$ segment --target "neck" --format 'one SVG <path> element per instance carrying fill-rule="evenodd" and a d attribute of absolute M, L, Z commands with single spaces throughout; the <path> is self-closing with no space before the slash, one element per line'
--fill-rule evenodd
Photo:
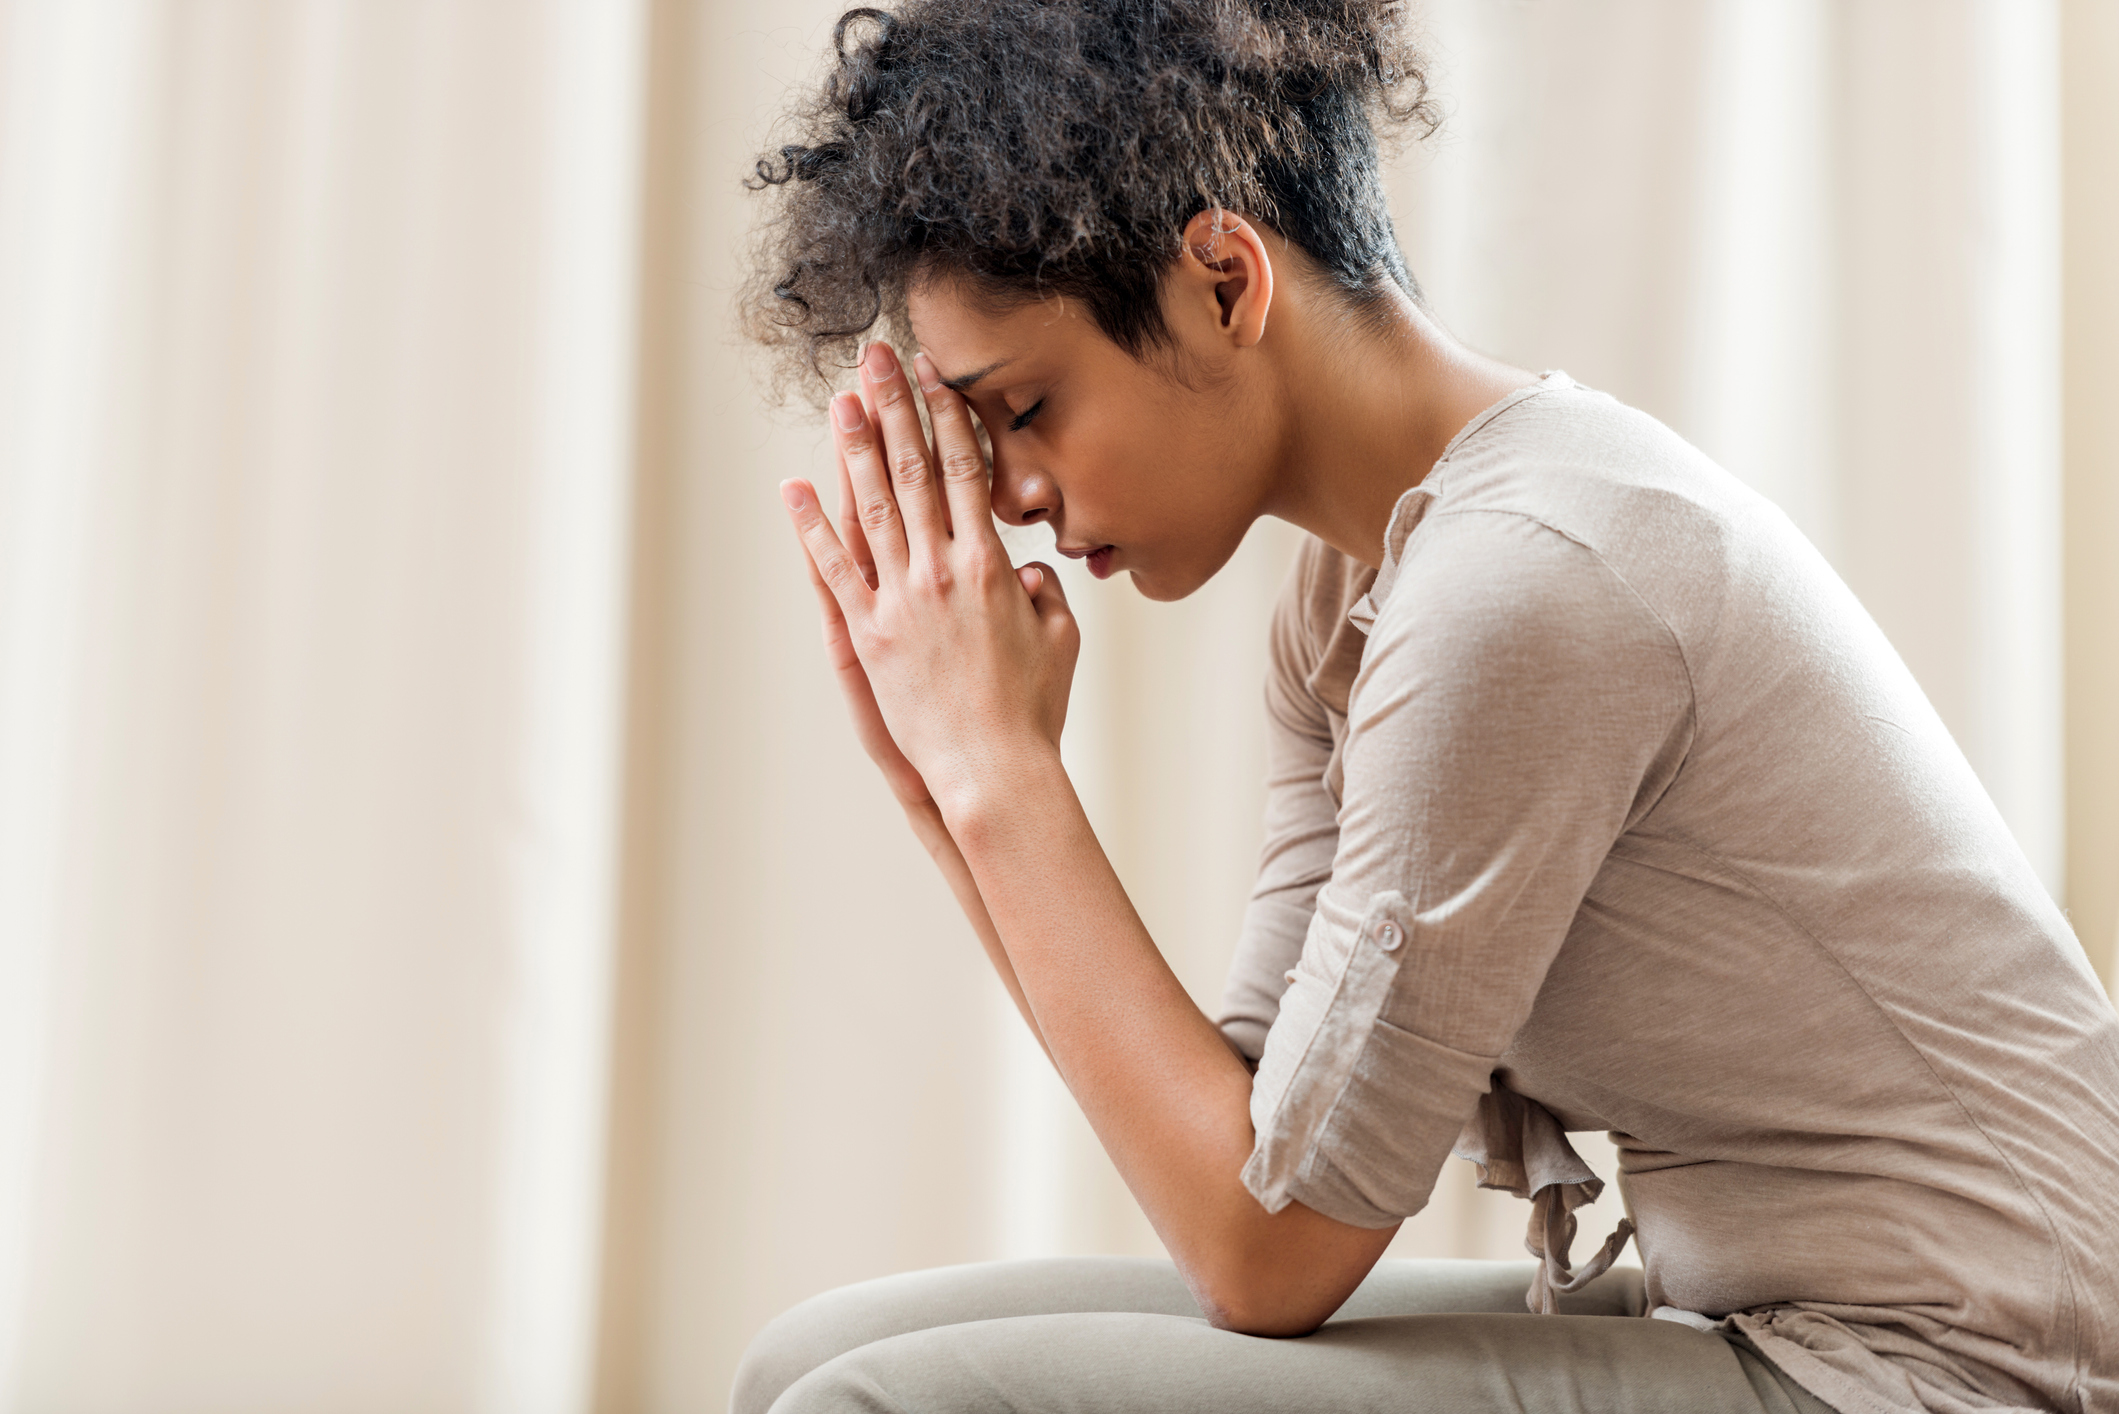
<path fill-rule="evenodd" d="M 1425 478 L 1449 442 L 1472 418 L 1508 392 L 1536 381 L 1535 375 L 1474 352 L 1457 343 L 1420 308 L 1399 294 L 1384 325 L 1351 331 L 1332 296 L 1301 301 L 1305 308 L 1275 310 L 1281 325 L 1279 380 L 1287 415 L 1280 468 L 1266 511 L 1309 531 L 1342 553 L 1373 567 L 1380 564 L 1387 521 L 1399 497 Z"/>

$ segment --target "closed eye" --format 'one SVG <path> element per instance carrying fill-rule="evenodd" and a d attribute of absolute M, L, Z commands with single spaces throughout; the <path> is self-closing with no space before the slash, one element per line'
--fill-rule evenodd
<path fill-rule="evenodd" d="M 1036 417 L 1043 407 L 1045 400 L 1041 398 L 1030 407 L 1015 416 L 1009 424 L 1009 431 L 1014 432 L 1021 431 Z"/>

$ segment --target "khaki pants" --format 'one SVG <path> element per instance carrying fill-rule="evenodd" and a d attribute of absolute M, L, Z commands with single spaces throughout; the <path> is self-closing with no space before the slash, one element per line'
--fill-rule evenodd
<path fill-rule="evenodd" d="M 1263 1339 L 1219 1331 L 1206 1324 L 1169 1261 L 1122 1258 L 1078 1258 L 971 1265 L 889 1277 L 825 1293 L 777 1317 L 754 1341 L 736 1376 L 732 1414 L 839 1414 L 843 1411 L 903 1411 L 907 1414 L 1078 1411 L 1082 1414 L 1300 1414 L 1304 1411 L 1391 1411 L 1418 1414 L 1832 1414 L 1830 1407 L 1783 1376 L 1742 1338 L 1643 1317 L 1640 1272 L 1616 1269 L 1562 1302 L 1563 1314 L 1538 1318 L 1523 1310 L 1532 1263 L 1385 1260 L 1324 1328 L 1298 1340 Z"/>

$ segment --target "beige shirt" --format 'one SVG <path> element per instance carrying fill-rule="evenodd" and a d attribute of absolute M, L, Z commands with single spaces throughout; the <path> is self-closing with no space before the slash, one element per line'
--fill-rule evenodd
<path fill-rule="evenodd" d="M 1259 1064 L 1252 1104 L 1257 1143 L 1242 1178 L 1270 1211 L 1294 1199 L 1344 1222 L 1379 1227 L 1420 1211 L 1451 1148 L 1481 1160 L 1499 1185 L 1586 1199 L 1561 1130 L 1611 1130 L 1652 1304 L 1731 1321 L 1792 1377 L 1846 1414 L 1999 1408 L 2119 1411 L 2119 1022 L 2066 924 L 1915 681 L 1853 595 L 1781 513 L 1647 416 L 1553 374 L 1477 417 L 1393 512 L 1378 573 L 1312 541 L 1302 553 L 1273 622 L 1267 844 L 1226 997 L 1224 1031 Z"/>

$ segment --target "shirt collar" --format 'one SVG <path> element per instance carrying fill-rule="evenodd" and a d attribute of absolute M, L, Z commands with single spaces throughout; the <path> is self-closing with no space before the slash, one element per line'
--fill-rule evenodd
<path fill-rule="evenodd" d="M 1401 555 L 1406 541 L 1439 494 L 1427 478 L 1407 490 L 1395 504 L 1385 530 L 1383 559 L 1368 593 L 1349 610 L 1348 620 L 1365 634 L 1370 633 L 1381 605 L 1386 601 L 1399 573 Z"/>
<path fill-rule="evenodd" d="M 1462 444 L 1504 412 L 1537 393 L 1577 386 L 1563 370 L 1548 370 L 1535 382 L 1516 388 L 1480 413 L 1456 433 L 1423 480 L 1403 493 L 1393 507 L 1384 535 L 1384 554 L 1371 590 L 1348 611 L 1347 620 L 1366 635 L 1370 633 L 1381 606 L 1386 602 L 1398 576 L 1405 543 L 1442 492 L 1435 479 Z"/>

